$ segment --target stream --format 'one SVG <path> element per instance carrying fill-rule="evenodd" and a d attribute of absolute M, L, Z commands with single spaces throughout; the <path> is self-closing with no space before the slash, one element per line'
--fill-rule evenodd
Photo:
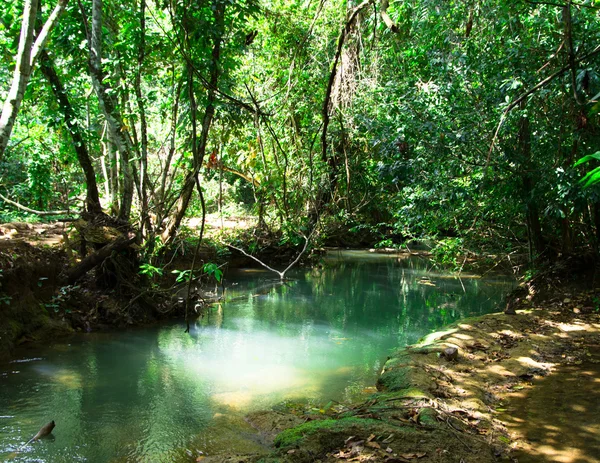
<path fill-rule="evenodd" d="M 291 280 L 283 284 L 273 279 L 273 274 L 259 269 L 227 271 L 223 302 L 213 305 L 206 316 L 196 322 L 188 335 L 183 322 L 118 332 L 79 334 L 45 347 L 20 350 L 11 363 L 0 365 L 0 461 L 29 462 L 155 462 L 190 461 L 184 449 L 204 443 L 203 453 L 217 452 L 224 443 L 218 439 L 218 416 L 240 417 L 249 412 L 297 402 L 321 405 L 331 401 L 352 401 L 371 391 L 386 358 L 395 348 L 416 342 L 422 336 L 459 319 L 497 311 L 503 296 L 516 285 L 512 279 L 498 276 L 481 278 L 463 273 L 460 277 L 433 269 L 429 260 L 409 255 L 382 255 L 359 250 L 330 253 L 318 267 L 287 272 Z M 22 446 L 50 419 L 57 424 L 51 437 Z"/>

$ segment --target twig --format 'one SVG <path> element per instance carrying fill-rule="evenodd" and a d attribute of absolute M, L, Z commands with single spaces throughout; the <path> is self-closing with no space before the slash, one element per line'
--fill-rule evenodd
<path fill-rule="evenodd" d="M 257 258 L 249 254 L 242 249 L 237 247 L 230 244 L 227 244 L 228 247 L 233 249 L 252 259 L 267 269 L 279 275 L 280 279 L 284 281 L 286 272 L 292 268 L 300 259 L 305 252 L 312 236 L 315 230 L 314 228 L 310 235 L 307 238 L 305 235 L 301 234 L 304 237 L 305 241 L 303 248 L 294 261 L 291 262 L 283 271 L 279 271 L 271 267 Z"/>

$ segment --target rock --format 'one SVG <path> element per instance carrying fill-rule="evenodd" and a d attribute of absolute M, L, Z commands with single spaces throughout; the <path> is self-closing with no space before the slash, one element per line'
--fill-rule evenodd
<path fill-rule="evenodd" d="M 458 359 L 458 348 L 454 347 L 446 347 L 439 355 L 449 361 L 454 361 Z"/>

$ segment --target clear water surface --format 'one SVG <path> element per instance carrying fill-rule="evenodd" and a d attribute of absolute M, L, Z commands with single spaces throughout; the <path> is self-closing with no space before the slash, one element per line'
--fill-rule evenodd
<path fill-rule="evenodd" d="M 319 268 L 297 270 L 287 275 L 294 279 L 280 285 L 269 272 L 254 269 L 229 272 L 224 303 L 214 305 L 209 314 L 192 326 L 191 334 L 185 334 L 183 322 L 123 332 L 81 334 L 41 349 L 23 351 L 10 364 L 0 365 L 0 460 L 17 462 L 165 462 L 185 460 L 184 450 L 191 442 L 208 442 L 215 429 L 215 417 L 272 407 L 282 402 L 311 400 L 317 403 L 347 400 L 374 384 L 387 355 L 396 348 L 417 341 L 420 337 L 458 319 L 492 312 L 515 283 L 509 278 L 476 278 L 465 274 L 460 277 L 432 270 L 427 259 L 402 255 L 383 255 L 352 251 L 330 254 Z M 44 424 L 54 418 L 56 425 L 52 438 L 21 447 Z"/>

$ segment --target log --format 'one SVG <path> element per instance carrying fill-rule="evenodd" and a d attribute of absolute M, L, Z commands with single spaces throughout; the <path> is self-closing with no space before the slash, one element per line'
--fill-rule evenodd
<path fill-rule="evenodd" d="M 123 236 L 108 244 L 86 257 L 75 267 L 68 271 L 67 276 L 67 280 L 69 285 L 73 284 L 95 267 L 103 263 L 105 259 L 111 255 L 113 251 L 119 251 L 125 249 L 135 241 L 136 237 Z"/>

